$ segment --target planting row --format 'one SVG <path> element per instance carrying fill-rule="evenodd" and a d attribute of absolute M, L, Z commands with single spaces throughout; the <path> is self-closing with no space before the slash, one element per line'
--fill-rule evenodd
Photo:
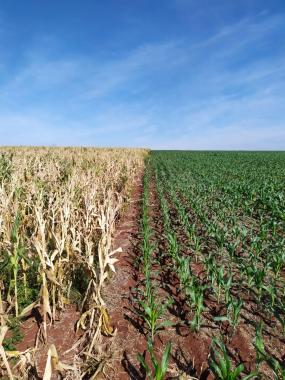
<path fill-rule="evenodd" d="M 204 373 L 210 370 L 215 379 L 246 379 L 250 378 L 285 379 L 284 359 L 285 323 L 285 283 L 284 279 L 285 261 L 284 241 L 285 237 L 285 196 L 283 187 L 285 176 L 285 154 L 279 153 L 152 152 L 148 165 L 148 172 L 145 178 L 145 190 L 155 183 L 156 200 L 159 204 L 161 214 L 151 216 L 151 207 L 144 199 L 143 226 L 143 269 L 145 281 L 144 293 L 139 301 L 142 316 L 149 331 L 148 349 L 153 365 L 153 371 L 142 361 L 150 378 L 165 378 L 157 371 L 161 368 L 154 354 L 154 334 L 166 330 L 161 334 L 167 337 L 167 329 L 170 325 L 182 323 L 190 329 L 188 339 L 198 340 L 204 336 L 210 337 L 211 341 L 205 356 L 211 355 L 204 366 Z M 183 307 L 182 318 L 175 321 L 170 315 L 173 303 L 177 303 L 177 298 Z M 171 341 L 165 345 L 161 363 L 165 365 L 171 356 Z M 163 225 L 158 238 L 149 226 L 155 224 L 155 219 L 162 219 Z M 166 285 L 173 289 L 169 297 L 159 291 L 160 287 L 165 289 Z M 151 283 L 158 289 L 154 297 Z M 169 272 L 167 285 L 163 273 Z M 172 336 L 174 348 L 177 339 Z M 197 369 L 196 377 L 203 373 Z"/>
<path fill-rule="evenodd" d="M 28 378 L 42 374 L 48 380 L 54 371 L 59 371 L 61 375 L 74 379 L 91 378 L 98 368 L 90 358 L 96 357 L 96 362 L 101 363 L 97 343 L 99 334 L 112 335 L 112 329 L 108 323 L 108 315 L 102 295 L 102 291 L 110 270 L 114 272 L 115 254 L 112 250 L 112 238 L 116 219 L 128 200 L 135 176 L 142 165 L 146 152 L 142 150 L 67 148 L 2 148 L 0 159 L 0 330 L 0 377 L 7 376 L 11 379 L 19 377 Z M 56 326 L 64 317 L 68 304 L 77 305 L 73 316 L 79 338 L 74 341 L 74 347 L 68 347 L 72 352 L 73 361 L 66 366 L 60 361 L 62 352 L 57 352 L 59 348 L 56 343 L 64 339 L 61 332 L 56 332 Z M 26 322 L 36 317 L 34 325 L 38 327 L 34 341 L 23 351 L 16 349 L 22 340 L 22 346 L 33 333 Z M 46 357 L 42 358 L 45 347 L 49 347 Z M 55 332 L 52 338 L 52 325 Z"/>

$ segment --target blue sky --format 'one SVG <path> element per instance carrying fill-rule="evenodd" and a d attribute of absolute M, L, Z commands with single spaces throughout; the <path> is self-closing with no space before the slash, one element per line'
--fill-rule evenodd
<path fill-rule="evenodd" d="M 135 146 L 164 149 L 285 149 L 285 0 L 114 0 L 57 0 L 1 0 L 0 7 L 0 145 L 73 145 L 96 146 Z"/>

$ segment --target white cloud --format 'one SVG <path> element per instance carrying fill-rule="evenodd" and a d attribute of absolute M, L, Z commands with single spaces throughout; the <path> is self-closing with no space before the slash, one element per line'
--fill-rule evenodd
<path fill-rule="evenodd" d="M 266 36 L 277 30 L 285 19 L 284 15 L 270 16 L 265 14 L 243 19 L 236 23 L 222 28 L 214 34 L 200 41 L 176 40 L 144 44 L 124 54 L 113 54 L 112 58 L 100 60 L 95 56 L 78 55 L 71 57 L 56 57 L 50 49 L 29 50 L 24 56 L 24 60 L 14 74 L 10 73 L 0 90 L 0 128 L 2 144 L 27 144 L 149 146 L 162 148 L 221 149 L 229 148 L 278 149 L 285 148 L 285 113 L 283 105 L 285 101 L 285 54 L 280 51 L 267 57 L 251 55 L 251 47 L 262 45 Z"/>

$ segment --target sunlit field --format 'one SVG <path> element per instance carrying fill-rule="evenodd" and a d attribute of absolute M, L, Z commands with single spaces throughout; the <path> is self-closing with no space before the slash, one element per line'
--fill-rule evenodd
<path fill-rule="evenodd" d="M 230 152 L 150 151 L 138 149 L 45 148 L 1 148 L 0 167 L 0 277 L 0 335 L 1 379 L 50 379 L 58 377 L 65 379 L 191 379 L 244 380 L 249 378 L 284 380 L 285 302 L 285 152 Z M 129 364 L 122 369 L 123 360 L 119 350 Z"/>

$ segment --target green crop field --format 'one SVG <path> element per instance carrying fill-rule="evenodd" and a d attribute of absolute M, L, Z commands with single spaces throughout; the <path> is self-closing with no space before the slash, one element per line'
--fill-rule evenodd
<path fill-rule="evenodd" d="M 178 304 L 182 307 L 173 324 L 183 323 L 190 331 L 184 344 L 194 357 L 196 365 L 209 355 L 208 360 L 209 368 L 216 379 L 231 379 L 259 377 L 264 378 L 285 379 L 284 357 L 285 319 L 285 168 L 285 154 L 276 152 L 200 152 L 156 151 L 151 153 L 147 163 L 144 185 L 143 251 L 142 270 L 145 275 L 145 293 L 139 302 L 149 329 L 149 342 L 148 349 L 152 358 L 153 368 L 156 368 L 154 353 L 154 336 L 161 326 L 153 317 L 158 314 L 166 325 L 173 323 L 173 318 L 167 311 L 169 304 Z M 169 337 L 169 343 L 165 346 L 164 359 L 169 358 L 169 347 L 175 345 L 176 337 Z M 168 286 L 168 299 L 161 304 L 162 294 L 159 289 Z M 202 353 L 197 350 L 197 344 L 203 346 L 203 340 L 212 342 Z M 151 212 L 153 201 L 160 205 L 156 213 Z M 151 371 L 140 356 L 140 361 Z"/>

